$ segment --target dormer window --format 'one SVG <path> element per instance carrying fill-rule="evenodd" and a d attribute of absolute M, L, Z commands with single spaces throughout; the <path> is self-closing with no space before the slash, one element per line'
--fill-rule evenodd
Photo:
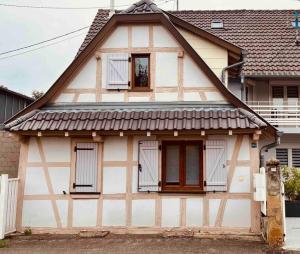
<path fill-rule="evenodd" d="M 150 54 L 133 54 L 132 57 L 132 89 L 135 90 L 149 90 L 150 88 Z"/>
<path fill-rule="evenodd" d="M 224 25 L 222 21 L 212 21 L 211 24 L 211 28 L 214 29 L 220 29 L 224 28 Z"/>

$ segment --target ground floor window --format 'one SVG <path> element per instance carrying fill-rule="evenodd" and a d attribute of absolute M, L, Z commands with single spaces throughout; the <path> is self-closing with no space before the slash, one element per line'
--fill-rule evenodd
<path fill-rule="evenodd" d="M 277 148 L 276 151 L 276 158 L 281 162 L 279 163 L 283 166 L 286 166 L 300 168 L 300 148 Z"/>
<path fill-rule="evenodd" d="M 203 141 L 163 141 L 162 144 L 162 191 L 203 191 Z"/>

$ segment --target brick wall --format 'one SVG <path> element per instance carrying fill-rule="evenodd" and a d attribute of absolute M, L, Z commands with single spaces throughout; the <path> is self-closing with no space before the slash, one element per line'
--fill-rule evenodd
<path fill-rule="evenodd" d="M 0 174 L 9 174 L 9 178 L 17 177 L 19 159 L 20 145 L 18 141 L 18 137 L 10 136 L 8 132 L 2 131 L 0 131 Z"/>

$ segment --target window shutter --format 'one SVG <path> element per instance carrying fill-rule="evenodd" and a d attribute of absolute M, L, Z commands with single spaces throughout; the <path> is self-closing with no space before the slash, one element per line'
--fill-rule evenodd
<path fill-rule="evenodd" d="M 158 176 L 159 164 L 158 158 L 159 152 L 159 142 L 157 141 L 140 141 L 139 143 L 138 168 L 138 191 L 143 192 L 154 192 L 159 190 L 159 180 Z"/>
<path fill-rule="evenodd" d="M 272 89 L 272 98 L 284 98 L 284 87 L 282 86 L 273 86 Z"/>
<path fill-rule="evenodd" d="M 280 162 L 281 165 L 285 165 L 288 166 L 288 149 L 283 148 L 279 148 L 277 149 L 276 150 L 276 157 Z"/>
<path fill-rule="evenodd" d="M 107 89 L 128 89 L 129 75 L 129 55 L 126 53 L 118 53 L 114 54 L 108 54 L 107 57 Z"/>
<path fill-rule="evenodd" d="M 293 167 L 295 167 L 300 168 L 300 149 L 292 149 L 292 163 Z"/>
<path fill-rule="evenodd" d="M 206 143 L 206 191 L 226 191 L 227 189 L 227 175 L 226 162 L 225 145 L 225 141 L 221 140 L 207 140 Z"/>
<path fill-rule="evenodd" d="M 98 157 L 97 159 L 98 151 L 98 147 L 97 143 L 78 143 L 75 149 L 76 151 L 76 165 L 75 178 L 75 182 L 73 186 L 76 192 L 97 192 L 97 179 Z"/>
<path fill-rule="evenodd" d="M 287 86 L 287 98 L 296 98 L 300 97 L 298 95 L 298 86 Z"/>

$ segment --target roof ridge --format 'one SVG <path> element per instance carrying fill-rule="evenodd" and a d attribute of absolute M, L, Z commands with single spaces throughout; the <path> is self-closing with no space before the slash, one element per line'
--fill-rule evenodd
<path fill-rule="evenodd" d="M 122 14 L 127 14 L 144 13 L 157 13 L 157 12 L 161 13 L 162 11 L 161 9 L 157 7 L 157 6 L 153 1 L 149 0 L 141 0 L 133 4 L 128 8 L 120 12 Z"/>

